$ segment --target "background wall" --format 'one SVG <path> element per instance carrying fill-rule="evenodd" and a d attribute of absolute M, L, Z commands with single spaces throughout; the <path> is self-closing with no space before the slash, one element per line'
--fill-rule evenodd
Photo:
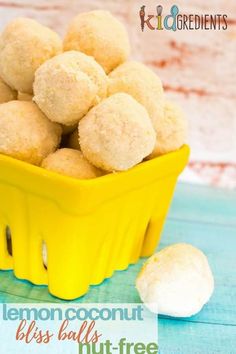
<path fill-rule="evenodd" d="M 189 121 L 190 129 L 189 141 L 192 149 L 191 161 L 188 168 L 182 178 L 188 181 L 226 187 L 236 187 L 236 46 L 236 0 L 192 0 L 188 1 L 178 0 L 176 3 L 183 14 L 226 13 L 228 16 L 228 31 L 164 31 L 160 32 L 147 30 L 141 33 L 138 13 L 141 5 L 146 5 L 146 13 L 155 13 L 156 6 L 161 3 L 164 7 L 163 15 L 167 14 L 175 1 L 155 1 L 145 0 L 141 2 L 133 0 L 74 0 L 70 1 L 62 0 L 0 0 L 0 30 L 10 20 L 18 16 L 29 16 L 54 29 L 64 36 L 68 21 L 77 13 L 97 9 L 105 9 L 109 10 L 126 24 L 130 36 L 132 48 L 132 57 L 143 61 L 157 72 L 163 82 L 167 96 L 181 104 L 186 112 Z"/>

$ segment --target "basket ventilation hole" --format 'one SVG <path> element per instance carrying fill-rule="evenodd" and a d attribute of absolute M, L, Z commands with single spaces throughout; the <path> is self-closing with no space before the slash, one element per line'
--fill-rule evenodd
<path fill-rule="evenodd" d="M 7 226 L 5 232 L 6 238 L 7 250 L 10 256 L 14 255 L 13 254 L 12 247 L 12 242 L 11 231 L 9 226 Z"/>
<path fill-rule="evenodd" d="M 47 269 L 47 254 L 48 254 L 47 250 L 47 246 L 44 240 L 42 243 L 42 256 L 44 268 Z"/>

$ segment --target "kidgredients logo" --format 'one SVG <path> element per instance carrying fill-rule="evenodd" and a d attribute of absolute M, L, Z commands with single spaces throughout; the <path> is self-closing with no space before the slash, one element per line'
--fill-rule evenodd
<path fill-rule="evenodd" d="M 227 14 L 186 14 L 182 13 L 177 5 L 173 5 L 170 9 L 169 13 L 165 15 L 163 13 L 163 6 L 159 5 L 156 8 L 156 14 L 151 14 L 146 11 L 146 5 L 141 6 L 139 13 L 141 29 L 143 31 L 147 29 L 150 30 L 159 30 L 157 31 L 168 30 L 176 31 L 183 30 L 226 30 L 228 25 L 227 24 Z"/>

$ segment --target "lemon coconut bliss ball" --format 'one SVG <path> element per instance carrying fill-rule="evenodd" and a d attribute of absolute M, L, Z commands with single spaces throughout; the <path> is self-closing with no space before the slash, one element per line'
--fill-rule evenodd
<path fill-rule="evenodd" d="M 56 150 L 60 142 L 61 136 L 61 127 L 57 124 L 50 121 L 39 109 L 35 103 L 28 101 L 11 101 L 6 103 L 0 104 L 0 153 L 2 153 L 10 156 L 36 165 L 40 165 L 43 159 L 49 154 Z"/>
<path fill-rule="evenodd" d="M 36 69 L 47 60 L 55 55 L 59 54 L 62 50 L 62 42 L 58 35 L 50 29 L 29 18 L 17 18 L 9 23 L 1 34 L 0 41 L 0 75 L 5 82 L 12 88 L 21 92 L 31 94 Z"/>
<path fill-rule="evenodd" d="M 88 162 L 80 151 L 75 150 L 67 148 L 62 148 L 51 154 L 44 159 L 42 163 L 42 167 L 46 169 L 66 175 L 72 177 L 82 179 L 88 179 L 98 177 L 102 175 L 102 171 L 101 171 L 92 165 Z"/>
<path fill-rule="evenodd" d="M 79 141 L 81 149 L 86 158 L 94 165 L 107 171 L 119 171 L 126 170 L 141 162 L 143 158 L 150 154 L 154 148 L 156 137 L 151 121 L 145 108 L 129 95 L 124 93 L 118 93 L 104 100 L 98 105 L 89 111 L 89 113 L 79 122 Z"/>
<path fill-rule="evenodd" d="M 98 63 L 103 67 L 106 73 L 108 73 L 120 64 L 127 60 L 130 52 L 130 47 L 127 33 L 123 24 L 114 17 L 107 11 L 96 10 L 90 12 L 82 13 L 75 17 L 70 24 L 64 41 L 64 50 L 77 50 L 85 53 L 85 54 L 93 56 Z"/>
<path fill-rule="evenodd" d="M 88 111 L 93 106 L 106 96 L 107 88 L 107 78 L 103 69 L 93 58 L 81 53 L 74 51 L 69 51 L 54 57 L 43 64 L 35 73 L 34 90 L 34 100 L 43 112 L 47 115 L 50 120 L 69 126 L 76 124 Z"/>
<path fill-rule="evenodd" d="M 150 257 L 144 265 L 137 279 L 136 284 L 137 289 L 142 300 L 149 309 L 160 314 L 176 317 L 188 317 L 193 315 L 200 311 L 210 298 L 214 289 L 214 279 L 207 259 L 203 252 L 196 248 L 188 244 L 181 243 L 179 244 L 174 244 L 163 249 Z"/>

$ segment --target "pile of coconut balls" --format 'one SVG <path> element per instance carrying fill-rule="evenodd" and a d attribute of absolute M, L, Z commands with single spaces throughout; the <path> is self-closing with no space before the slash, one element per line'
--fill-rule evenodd
<path fill-rule="evenodd" d="M 127 170 L 143 161 L 178 149 L 186 142 L 186 121 L 179 107 L 165 99 L 161 81 L 157 75 L 144 65 L 138 62 L 128 60 L 130 47 L 127 33 L 122 24 L 107 11 L 93 11 L 80 14 L 72 20 L 63 42 L 55 32 L 29 18 L 18 18 L 9 23 L 3 31 L 0 38 L 0 153 L 22 160 L 65 175 L 84 179 L 97 177 L 109 172 Z"/>

